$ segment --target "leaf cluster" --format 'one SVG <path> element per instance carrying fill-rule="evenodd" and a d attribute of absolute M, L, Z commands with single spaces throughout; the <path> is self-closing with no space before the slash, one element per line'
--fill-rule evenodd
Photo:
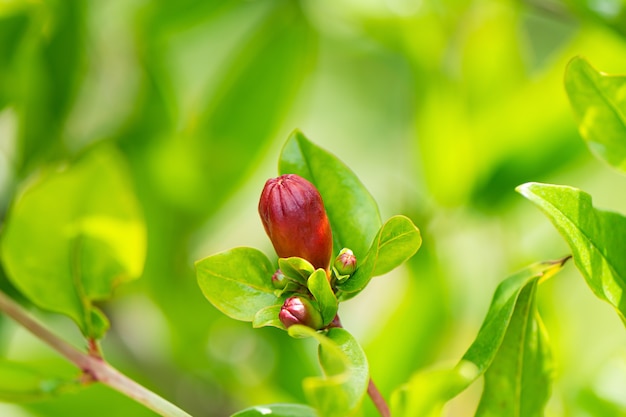
<path fill-rule="evenodd" d="M 351 248 L 357 258 L 357 268 L 351 276 L 341 280 L 331 277 L 322 269 L 315 270 L 311 264 L 301 258 L 281 258 L 274 264 L 258 249 L 243 247 L 236 248 L 207 257 L 195 263 L 199 286 L 208 300 L 223 313 L 234 319 L 252 322 L 254 327 L 272 326 L 285 329 L 277 316 L 287 298 L 295 294 L 304 294 L 311 296 L 322 317 L 323 327 L 330 326 L 337 314 L 340 302 L 359 295 L 374 276 L 385 274 L 403 263 L 417 252 L 421 244 L 421 234 L 411 220 L 404 216 L 394 216 L 382 225 L 376 202 L 355 174 L 335 156 L 312 143 L 300 131 L 295 131 L 286 142 L 279 160 L 279 174 L 298 174 L 313 183 L 320 191 L 331 223 L 335 255 L 342 248 Z M 360 346 L 346 330 L 332 326 L 322 334 L 302 326 L 293 326 L 288 329 L 292 337 L 314 337 L 320 344 L 320 360 L 326 378 L 308 378 L 303 384 L 308 400 L 321 415 L 341 417 L 351 413 L 358 407 L 367 388 L 369 377 L 367 362 Z M 284 289 L 276 290 L 270 277 L 278 267 L 289 281 Z"/>

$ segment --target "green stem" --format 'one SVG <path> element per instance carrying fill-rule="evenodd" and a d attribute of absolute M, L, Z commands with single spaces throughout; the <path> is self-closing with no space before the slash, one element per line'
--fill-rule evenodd
<path fill-rule="evenodd" d="M 191 417 L 190 415 L 173 404 L 124 375 L 110 365 L 99 355 L 90 355 L 79 350 L 48 330 L 30 316 L 23 308 L 4 293 L 0 292 L 0 311 L 2 311 L 33 334 L 58 352 L 82 370 L 87 381 L 98 382 L 107 385 L 164 417 Z M 94 353 L 100 351 L 96 349 Z"/>

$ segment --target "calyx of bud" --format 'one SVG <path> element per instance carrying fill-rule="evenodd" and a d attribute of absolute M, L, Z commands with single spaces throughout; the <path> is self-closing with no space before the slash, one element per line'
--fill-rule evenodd
<path fill-rule="evenodd" d="M 287 329 L 294 324 L 306 325 L 305 326 L 318 330 L 323 326 L 323 322 L 321 314 L 313 305 L 309 300 L 303 297 L 294 296 L 287 299 L 281 308 L 279 315 L 279 319 Z"/>
<path fill-rule="evenodd" d="M 261 196 L 258 209 L 264 228 L 280 258 L 299 257 L 309 261 L 314 267 L 329 270 L 333 243 L 330 225 L 321 196 L 315 186 L 305 179 L 295 174 L 286 174 L 276 178 L 269 179 L 266 183 Z"/>

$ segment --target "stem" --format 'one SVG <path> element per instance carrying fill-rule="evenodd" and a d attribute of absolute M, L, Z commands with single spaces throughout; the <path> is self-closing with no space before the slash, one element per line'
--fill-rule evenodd
<path fill-rule="evenodd" d="M 368 386 L 367 392 L 375 406 L 378 410 L 382 417 L 391 417 L 390 410 L 385 400 L 376 386 L 372 378 L 370 378 Z"/>
<path fill-rule="evenodd" d="M 164 417 L 191 417 L 190 415 L 173 404 L 124 375 L 103 360 L 99 353 L 99 348 L 95 347 L 95 341 L 90 340 L 90 349 L 91 355 L 81 351 L 51 332 L 36 321 L 18 304 L 0 290 L 0 310 L 31 332 L 31 333 L 54 349 L 82 370 L 86 381 L 91 382 L 97 381 L 106 385 L 131 398 Z"/>

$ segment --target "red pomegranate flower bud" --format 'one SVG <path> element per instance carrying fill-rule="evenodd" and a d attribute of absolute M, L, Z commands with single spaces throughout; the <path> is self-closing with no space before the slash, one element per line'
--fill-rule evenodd
<path fill-rule="evenodd" d="M 308 261 L 316 268 L 322 268 L 328 271 L 332 254 L 332 237 L 330 225 L 322 200 L 321 196 L 315 186 L 305 179 L 294 174 L 288 174 L 275 178 L 269 179 L 266 183 L 259 202 L 259 213 L 265 229 L 279 257 L 283 258 L 294 257 L 299 257 Z"/>
<path fill-rule="evenodd" d="M 340 252 L 336 258 L 333 265 L 339 274 L 344 275 L 350 275 L 355 272 L 357 264 L 357 260 L 355 256 L 351 250 L 347 248 L 343 248 Z"/>
<path fill-rule="evenodd" d="M 287 299 L 284 303 L 279 314 L 280 321 L 288 328 L 292 325 L 299 324 L 307 326 L 317 330 L 321 328 L 323 324 L 321 313 L 312 305 L 310 301 L 302 297 L 295 296 Z"/>

